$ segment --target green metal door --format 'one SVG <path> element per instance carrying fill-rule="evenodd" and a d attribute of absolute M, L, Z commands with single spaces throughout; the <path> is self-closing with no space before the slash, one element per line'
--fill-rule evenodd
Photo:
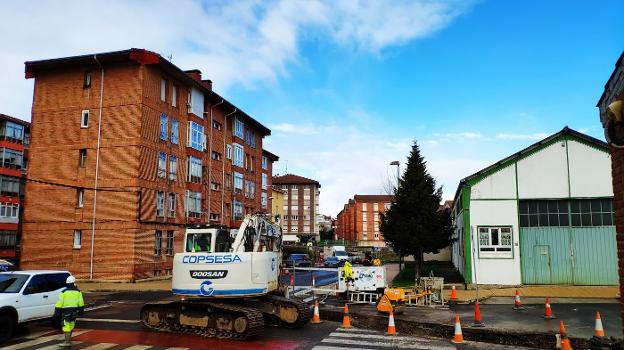
<path fill-rule="evenodd" d="M 601 227 L 576 227 L 570 228 L 571 238 L 573 250 L 573 260 L 574 284 L 581 285 L 614 285 L 618 284 L 616 234 L 614 226 L 603 226 Z"/>
<path fill-rule="evenodd" d="M 614 226 L 604 226 L 602 227 L 541 227 L 521 228 L 520 231 L 522 280 L 524 284 L 566 284 L 589 285 L 618 285 L 616 243 Z"/>
<path fill-rule="evenodd" d="M 568 228 L 550 227 L 532 227 L 530 228 L 521 228 L 520 232 L 521 254 L 521 265 L 523 280 L 523 284 L 573 284 L 572 257 L 570 253 L 570 242 Z"/>

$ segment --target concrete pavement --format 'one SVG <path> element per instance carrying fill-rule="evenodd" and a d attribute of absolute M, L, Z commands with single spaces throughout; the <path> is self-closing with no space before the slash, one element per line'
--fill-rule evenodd
<path fill-rule="evenodd" d="M 483 304 L 483 300 L 494 297 L 508 297 L 510 301 L 514 296 L 516 290 L 519 290 L 522 298 L 528 298 L 532 297 L 543 298 L 547 297 L 556 298 L 568 298 L 615 299 L 619 298 L 619 287 L 615 286 L 575 286 L 553 285 L 551 286 L 521 286 L 510 288 L 497 288 L 481 287 L 479 291 L 479 299 Z M 476 289 L 464 290 L 457 289 L 458 302 L 466 303 L 475 301 L 477 297 L 477 293 Z M 450 297 L 451 289 L 445 290 L 445 298 L 447 301 Z"/>

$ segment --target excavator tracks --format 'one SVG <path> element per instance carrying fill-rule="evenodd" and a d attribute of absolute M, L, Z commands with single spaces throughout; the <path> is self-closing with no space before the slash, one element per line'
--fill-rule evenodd
<path fill-rule="evenodd" d="M 263 312 L 265 319 L 273 325 L 289 328 L 298 328 L 302 327 L 309 322 L 312 316 L 310 308 L 306 303 L 296 299 L 289 299 L 282 296 L 271 294 L 267 294 L 260 299 L 263 301 L 273 305 L 273 312 L 269 313 Z"/>
<path fill-rule="evenodd" d="M 183 334 L 190 334 L 213 338 L 230 339 L 238 339 L 242 340 L 256 336 L 261 333 L 264 328 L 263 314 L 254 309 L 233 304 L 199 301 L 183 301 L 185 302 L 153 303 L 144 305 L 141 311 L 141 320 L 146 327 L 161 331 Z"/>

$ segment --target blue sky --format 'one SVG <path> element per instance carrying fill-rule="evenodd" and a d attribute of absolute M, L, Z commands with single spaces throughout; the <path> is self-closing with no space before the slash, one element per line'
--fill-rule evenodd
<path fill-rule="evenodd" d="M 567 126 L 603 139 L 595 104 L 624 46 L 623 1 L 506 1 L 343 1 L 335 3 L 327 1 L 154 2 L 150 7 L 138 2 L 89 3 L 87 14 L 74 1 L 60 9 L 49 2 L 34 2 L 26 6 L 17 1 L 0 3 L 0 32 L 15 34 L 1 36 L 0 45 L 5 48 L 0 58 L 0 112 L 28 120 L 33 82 L 23 80 L 23 61 L 136 47 L 142 47 L 173 56 L 173 62 L 184 69 L 198 68 L 214 82 L 215 89 L 274 131 L 265 146 L 283 159 L 275 167 L 275 173 L 291 172 L 321 181 L 321 211 L 334 216 L 352 194 L 382 194 L 397 170 L 387 164 L 394 159 L 404 164 L 412 140 L 417 140 L 433 174 L 444 187 L 445 197 L 452 198 L 459 179 Z M 91 23 L 77 32 L 76 22 Z"/>

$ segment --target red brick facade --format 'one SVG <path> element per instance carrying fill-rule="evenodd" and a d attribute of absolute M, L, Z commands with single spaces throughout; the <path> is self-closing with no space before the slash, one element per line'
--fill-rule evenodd
<path fill-rule="evenodd" d="M 360 246 L 385 246 L 385 242 L 382 234 L 380 230 L 380 223 L 381 215 L 387 210 L 393 199 L 393 195 L 355 195 L 354 198 L 349 200 L 341 212 L 337 215 L 336 224 L 336 233 L 338 239 L 352 242 Z"/>
<path fill-rule="evenodd" d="M 213 91 L 211 81 L 202 80 L 200 71 L 184 72 L 158 55 L 144 50 L 133 49 L 116 52 L 90 55 L 26 63 L 26 75 L 36 78 L 33 105 L 30 177 L 46 183 L 28 182 L 27 189 L 22 264 L 24 268 L 68 269 L 79 278 L 134 280 L 171 273 L 173 254 L 182 250 L 184 229 L 187 225 L 213 223 L 236 227 L 241 223 L 232 216 L 236 202 L 243 210 L 242 214 L 264 211 L 261 207 L 261 179 L 262 139 L 270 134 L 269 130 Z M 233 165 L 233 152 L 228 151 L 235 142 L 243 149 L 241 166 Z M 240 190 L 234 191 L 233 172 L 241 174 L 244 179 Z M 101 88 L 102 92 L 101 132 L 98 162 L 98 138 Z M 244 137 L 233 136 L 234 121 L 239 121 Z M 195 177 L 190 177 L 189 160 L 191 156 L 195 158 Z M 82 112 L 89 110 L 88 125 L 84 126 Z M 95 241 L 91 260 L 91 240 Z M 102 73 L 99 63 L 104 67 L 103 86 Z M 97 202 L 95 197 L 97 167 Z M 94 202 L 96 219 L 93 227 Z"/>
<path fill-rule="evenodd" d="M 619 147 L 615 147 L 611 143 L 612 180 L 614 195 L 614 200 L 616 232 L 620 289 L 621 317 L 624 319 L 624 148 L 624 143 L 621 138 L 619 141 L 623 146 Z M 624 53 L 621 54 L 615 65 L 614 71 L 605 85 L 605 89 L 597 105 L 600 111 L 600 119 L 604 127 L 608 122 L 607 109 L 614 101 L 624 101 Z M 620 123 L 618 133 L 620 138 L 624 132 L 623 127 Z M 621 111 L 618 118 L 624 118 Z"/>

